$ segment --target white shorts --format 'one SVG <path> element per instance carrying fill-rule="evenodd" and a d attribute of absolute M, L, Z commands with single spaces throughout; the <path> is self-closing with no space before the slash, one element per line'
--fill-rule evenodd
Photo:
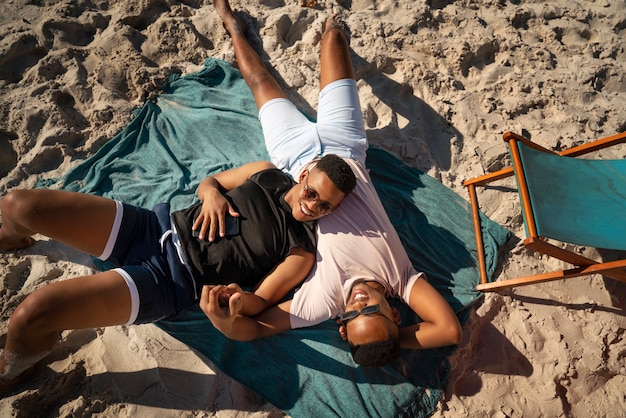
<path fill-rule="evenodd" d="M 335 154 L 341 157 L 355 159 L 365 164 L 367 142 L 362 114 L 355 79 L 342 79 L 330 83 L 320 92 L 318 109 L 317 122 L 311 121 L 289 100 L 284 98 L 273 99 L 264 104 L 258 113 L 262 127 L 266 146 L 272 162 L 280 169 L 288 172 L 295 179 L 303 166 L 316 158 L 329 154 Z"/>

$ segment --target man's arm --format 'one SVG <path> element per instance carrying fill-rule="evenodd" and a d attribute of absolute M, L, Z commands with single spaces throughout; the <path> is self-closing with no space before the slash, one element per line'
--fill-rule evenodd
<path fill-rule="evenodd" d="M 409 304 L 413 311 L 424 321 L 414 325 L 400 329 L 400 343 L 402 348 L 424 349 L 456 344 L 462 339 L 462 329 L 456 315 L 447 302 L 424 278 L 419 278 L 414 284 L 411 290 Z"/>
<path fill-rule="evenodd" d="M 293 249 L 288 257 L 282 262 L 269 274 L 265 278 L 254 292 L 255 298 L 251 304 L 243 303 L 242 315 L 253 316 L 258 314 L 276 304 L 292 289 L 304 280 L 313 266 L 315 259 L 315 255 L 298 247 Z"/>
<path fill-rule="evenodd" d="M 227 213 L 237 218 L 240 214 L 234 210 L 228 201 L 222 194 L 223 191 L 231 190 L 241 185 L 246 181 L 254 174 L 263 170 L 276 167 L 271 162 L 265 161 L 259 161 L 246 164 L 242 166 L 223 171 L 202 180 L 197 189 L 197 193 L 198 197 L 203 203 L 201 214 L 194 222 L 192 229 L 196 230 L 200 228 L 199 238 L 204 239 L 208 235 L 208 240 L 213 241 L 217 232 L 223 237 L 226 231 L 226 224 L 225 217 Z"/>
<path fill-rule="evenodd" d="M 200 303 L 200 307 L 211 321 L 213 326 L 229 338 L 238 341 L 250 341 L 278 334 L 291 329 L 289 309 L 290 311 L 291 300 L 273 306 L 254 317 L 241 316 L 237 309 L 241 305 L 238 301 L 231 298 L 228 313 L 218 305 L 218 292 L 216 288 L 210 289 L 209 286 L 204 286 L 202 292 Z"/>
<path fill-rule="evenodd" d="M 301 248 L 297 247 L 292 249 L 291 253 L 271 272 L 263 279 L 254 292 L 245 292 L 236 284 L 231 284 L 227 286 L 210 286 L 208 287 L 218 293 L 218 301 L 221 301 L 222 308 L 232 297 L 234 302 L 241 297 L 241 308 L 238 310 L 240 315 L 251 317 L 257 315 L 277 303 L 292 289 L 304 280 L 310 270 L 313 266 L 315 259 L 314 254 L 306 251 Z"/>

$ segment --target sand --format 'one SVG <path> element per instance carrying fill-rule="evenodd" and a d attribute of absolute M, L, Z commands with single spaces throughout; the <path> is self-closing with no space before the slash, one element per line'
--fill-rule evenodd
<path fill-rule="evenodd" d="M 264 0 L 248 2 L 232 1 L 233 8 L 244 10 L 254 17 L 265 53 L 290 95 L 299 105 L 317 106 L 320 27 L 328 13 L 338 13 L 348 25 L 370 144 L 385 148 L 467 198 L 463 180 L 507 166 L 509 156 L 501 134 L 512 129 L 551 149 L 561 149 L 626 130 L 626 4 L 618 0 L 572 1 L 320 0 L 312 7 L 303 7 L 298 0 Z M 93 153 L 130 121 L 133 110 L 158 92 L 170 74 L 196 72 L 206 56 L 233 61 L 232 47 L 210 1 L 194 0 L 86 1 L 6 0 L 0 6 L 0 197 L 13 188 L 31 188 L 38 180 L 58 177 Z M 596 275 L 488 294 L 478 303 L 465 329 L 465 338 L 451 359 L 453 366 L 447 391 L 434 417 L 622 417 L 626 410 L 626 341 L 624 333 L 625 285 Z M 64 332 L 57 348 L 40 365 L 38 374 L 17 394 L 0 400 L 0 416 L 201 417 L 272 417 L 284 414 L 213 367 L 207 359 L 150 325 Z M 48 282 L 93 273 L 91 259 L 40 236 L 31 249 L 0 254 L 2 313 L 0 331 L 4 335 L 10 314 L 27 293 Z M 483 212 L 522 238 L 524 234 L 515 192 L 507 184 L 499 190 L 479 191 Z M 500 260 L 499 278 L 560 267 L 560 262 L 528 253 L 517 240 Z M 582 247 L 581 253 L 609 258 L 616 255 Z M 624 148 L 603 155 L 624 159 Z"/>

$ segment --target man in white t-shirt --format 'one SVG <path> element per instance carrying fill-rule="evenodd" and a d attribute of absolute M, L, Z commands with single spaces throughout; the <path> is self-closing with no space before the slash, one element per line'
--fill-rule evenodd
<path fill-rule="evenodd" d="M 350 164 L 357 178 L 357 187 L 332 213 L 317 222 L 318 244 L 315 266 L 292 299 L 271 308 L 253 318 L 238 315 L 241 305 L 237 286 L 204 287 L 200 306 L 216 328 L 232 339 L 246 341 L 280 333 L 289 329 L 312 326 L 332 318 L 338 318 L 339 332 L 349 343 L 355 361 L 365 366 L 380 366 L 388 363 L 398 356 L 400 348 L 430 348 L 459 343 L 462 333 L 458 319 L 446 301 L 427 281 L 423 273 L 416 272 L 383 207 L 365 167 L 367 142 L 347 40 L 343 31 L 333 18 L 327 19 L 321 43 L 320 95 L 316 122 L 309 121 L 287 97 L 246 39 L 241 21 L 233 15 L 227 0 L 215 0 L 214 4 L 231 36 L 239 69 L 253 93 L 257 105 L 267 148 L 273 163 L 304 183 L 308 179 L 300 175 L 306 169 L 310 169 L 321 156 L 331 153 L 341 156 Z M 419 324 L 399 329 L 400 313 L 388 303 L 387 297 L 398 297 L 408 304 L 422 320 Z M 230 294 L 229 309 L 219 307 L 220 295 Z"/>

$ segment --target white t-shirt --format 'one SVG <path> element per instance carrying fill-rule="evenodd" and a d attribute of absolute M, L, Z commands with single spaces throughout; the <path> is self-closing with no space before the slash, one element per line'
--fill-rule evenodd
<path fill-rule="evenodd" d="M 316 263 L 305 281 L 295 293 L 290 307 L 290 320 L 292 328 L 312 326 L 335 317 L 344 312 L 350 289 L 356 279 L 373 280 L 383 285 L 387 297 L 396 296 L 408 303 L 411 290 L 416 280 L 424 275 L 415 270 L 392 224 L 384 209 L 367 171 L 363 164 L 352 159 L 344 159 L 352 168 L 357 178 L 357 184 L 355 188 L 330 215 L 320 219 L 317 224 L 318 236 Z"/>

